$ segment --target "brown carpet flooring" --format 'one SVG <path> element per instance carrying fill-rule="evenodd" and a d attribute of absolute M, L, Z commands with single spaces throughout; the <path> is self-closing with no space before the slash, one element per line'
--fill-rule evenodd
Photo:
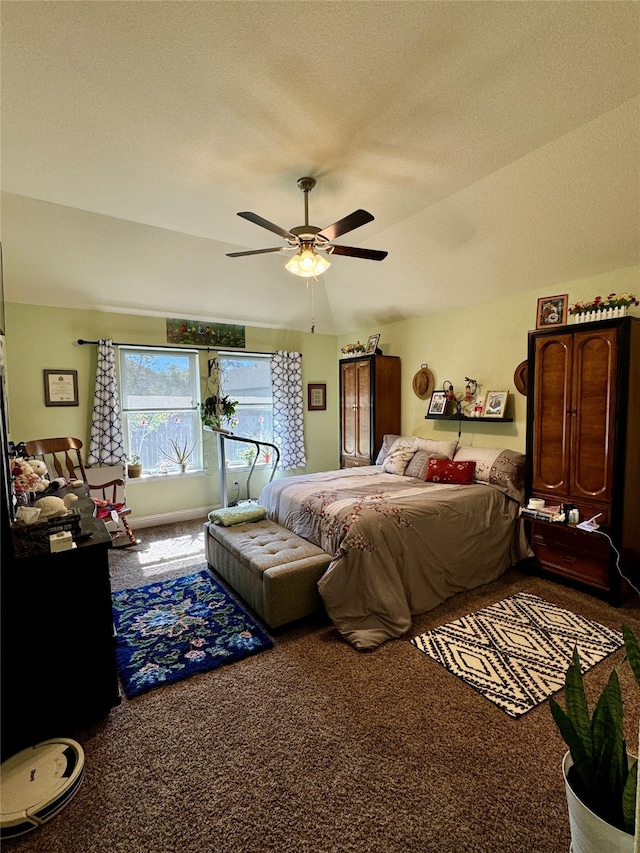
<path fill-rule="evenodd" d="M 560 762 L 566 748 L 555 730 L 547 703 L 514 720 L 414 648 L 406 639 L 389 642 L 372 652 L 360 654 L 344 643 L 323 616 L 275 632 L 275 648 L 236 663 L 126 701 L 90 728 L 70 734 L 82 744 L 86 758 L 85 780 L 77 795 L 59 815 L 33 833 L 2 844 L 11 853 L 275 853 L 567 853 L 570 841 Z M 511 569 L 499 580 L 479 590 L 462 594 L 415 620 L 411 636 L 524 590 L 617 629 L 624 620 L 640 631 L 638 596 L 618 611 L 590 595 Z M 201 525 L 183 524 L 138 531 L 142 545 L 112 553 L 113 588 L 144 584 L 155 578 L 183 574 L 204 564 Z M 625 667 L 622 678 L 630 742 L 635 752 L 640 696 Z M 591 670 L 585 679 L 590 699 L 599 694 L 620 651 Z"/>

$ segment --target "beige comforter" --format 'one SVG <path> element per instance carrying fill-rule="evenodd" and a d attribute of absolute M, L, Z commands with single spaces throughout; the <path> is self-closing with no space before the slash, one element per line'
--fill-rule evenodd
<path fill-rule="evenodd" d="M 318 586 L 329 615 L 339 632 L 358 649 L 371 649 L 388 639 L 401 636 L 411 628 L 412 616 L 429 610 L 459 591 L 471 589 L 496 579 L 508 566 L 530 554 L 520 529 L 518 503 L 490 484 L 463 486 L 428 483 L 409 477 L 381 472 L 378 466 L 289 477 L 273 481 L 263 489 L 258 502 L 268 509 L 269 517 L 335 556 Z"/>

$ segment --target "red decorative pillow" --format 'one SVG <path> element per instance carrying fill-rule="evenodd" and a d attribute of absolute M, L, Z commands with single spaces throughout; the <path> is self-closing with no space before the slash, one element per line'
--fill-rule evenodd
<path fill-rule="evenodd" d="M 425 480 L 428 482 L 437 482 L 449 484 L 468 485 L 473 484 L 473 478 L 476 464 L 475 461 L 456 461 L 431 457 L 428 464 Z"/>

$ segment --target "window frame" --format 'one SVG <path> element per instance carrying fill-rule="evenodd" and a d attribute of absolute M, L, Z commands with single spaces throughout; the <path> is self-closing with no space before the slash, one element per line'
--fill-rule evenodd
<path fill-rule="evenodd" d="M 271 353 L 249 353 L 223 350 L 219 350 L 216 355 L 221 372 L 221 389 L 223 394 L 235 400 L 235 392 L 226 387 L 225 380 L 227 373 L 224 366 L 225 361 L 261 362 L 266 364 L 269 370 L 269 403 L 263 406 L 268 410 L 267 420 L 271 425 L 266 428 L 267 432 L 261 440 L 268 443 L 274 444 L 273 427 L 273 386 L 270 367 Z M 230 441 L 227 445 L 226 456 L 227 469 L 236 471 L 251 468 L 252 460 L 241 461 L 232 457 L 232 453 L 235 448 L 237 454 L 247 454 L 252 446 L 239 442 Z M 238 401 L 236 408 L 236 418 L 241 415 L 243 410 L 253 409 L 262 407 L 259 403 L 243 403 Z M 274 457 L 271 453 L 269 459 L 259 457 L 255 464 L 256 469 L 272 466 Z M 231 433 L 235 432 L 235 424 L 223 424 L 224 428 L 230 429 Z M 249 438 L 255 437 L 260 440 L 257 436 L 238 433 L 238 437 Z"/>
<path fill-rule="evenodd" d="M 123 438 L 126 455 L 129 460 L 133 452 L 131 446 L 130 419 L 132 415 L 160 414 L 164 412 L 188 419 L 192 425 L 192 435 L 195 445 L 188 462 L 188 473 L 203 472 L 204 466 L 202 427 L 200 416 L 200 355 L 199 350 L 187 347 L 118 345 L 118 363 L 119 395 Z M 136 407 L 126 406 L 125 401 L 130 393 L 126 385 L 126 371 L 122 370 L 129 354 L 137 354 L 155 358 L 182 357 L 187 356 L 189 361 L 189 383 L 192 403 L 188 406 L 156 406 Z M 173 464 L 168 460 L 162 460 L 159 455 L 157 466 L 143 464 L 143 476 L 151 476 L 180 473 L 180 467 L 177 462 Z"/>

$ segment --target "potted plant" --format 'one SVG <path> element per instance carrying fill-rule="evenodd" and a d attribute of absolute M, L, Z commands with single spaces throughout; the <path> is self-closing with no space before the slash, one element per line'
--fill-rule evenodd
<path fill-rule="evenodd" d="M 230 423 L 236 411 L 237 401 L 231 399 L 227 396 L 220 396 L 217 394 L 212 394 L 203 400 L 200 405 L 201 417 L 204 426 L 215 427 L 220 427 L 226 423 Z"/>
<path fill-rule="evenodd" d="M 131 478 L 139 478 L 142 474 L 142 464 L 140 454 L 134 453 L 127 457 L 127 476 Z"/>
<path fill-rule="evenodd" d="M 178 441 L 174 439 L 168 439 L 172 452 L 168 453 L 160 447 L 159 449 L 165 458 L 174 463 L 178 464 L 182 473 L 186 471 L 188 460 L 192 453 L 195 447 L 195 443 L 193 443 L 190 448 L 187 439 L 182 444 Z"/>
<path fill-rule="evenodd" d="M 565 678 L 565 711 L 554 699 L 550 699 L 551 712 L 562 737 L 569 748 L 564 757 L 563 765 L 572 839 L 572 853 L 600 850 L 609 853 L 632 853 L 634 845 L 637 785 L 637 760 L 627 752 L 623 722 L 623 704 L 617 667 L 613 671 L 594 708 L 593 715 L 589 714 L 578 652 L 576 648 Z M 629 627 L 622 625 L 626 656 L 620 667 L 628 660 L 636 681 L 640 686 L 640 650 L 637 639 Z"/>

